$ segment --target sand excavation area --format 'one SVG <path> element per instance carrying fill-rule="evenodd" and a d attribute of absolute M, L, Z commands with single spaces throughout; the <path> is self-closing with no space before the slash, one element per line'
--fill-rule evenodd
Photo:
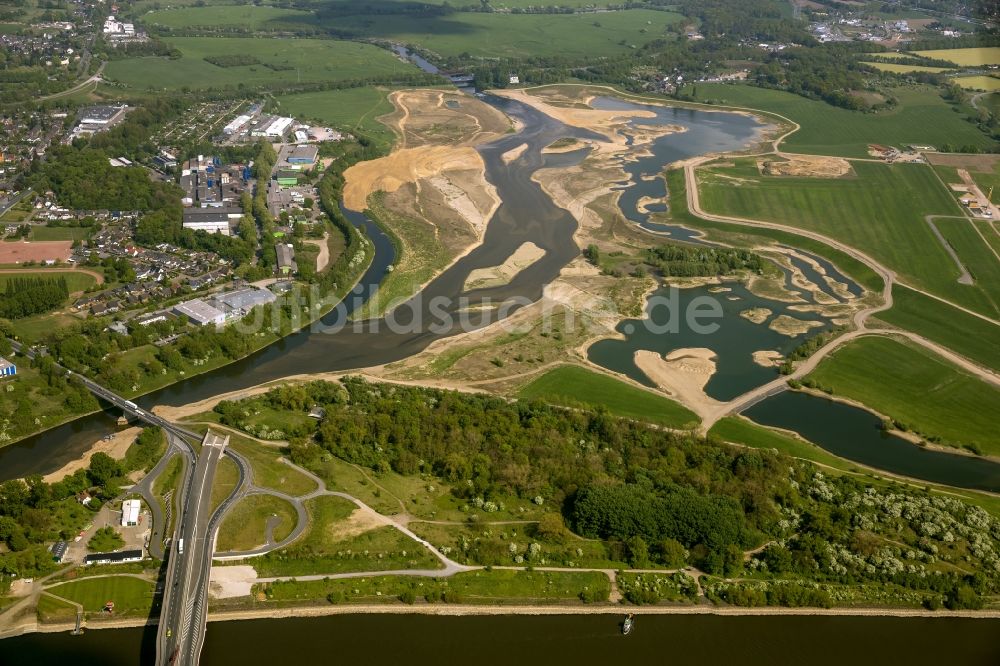
<path fill-rule="evenodd" d="M 537 261 L 544 256 L 545 252 L 533 242 L 525 242 L 520 246 L 499 266 L 477 269 L 471 271 L 465 282 L 465 290 L 492 287 L 506 285 L 523 270 Z"/>
<path fill-rule="evenodd" d="M 835 178 L 842 177 L 853 173 L 850 163 L 846 160 L 841 158 L 820 156 L 789 155 L 783 160 L 762 159 L 757 162 L 760 173 L 766 176 L 778 176 Z"/>
<path fill-rule="evenodd" d="M 369 196 L 378 191 L 393 193 L 408 184 L 414 185 L 413 196 L 419 198 L 427 189 L 429 198 L 440 200 L 469 224 L 479 237 L 500 202 L 494 188 L 485 180 L 485 166 L 474 146 L 496 139 L 510 129 L 511 123 L 502 113 L 476 99 L 460 94 L 437 90 L 396 91 L 389 98 L 396 110 L 379 119 L 397 133 L 397 148 L 388 156 L 354 165 L 345 172 L 344 200 L 347 207 L 357 211 L 367 209 Z M 433 224 L 433 217 L 421 216 Z"/>
<path fill-rule="evenodd" d="M 628 121 L 635 118 L 655 118 L 654 112 L 640 109 L 632 110 L 600 110 L 592 108 L 589 104 L 595 95 L 586 94 L 580 98 L 569 97 L 559 92 L 558 88 L 527 91 L 523 90 L 499 90 L 494 92 L 499 95 L 520 101 L 570 126 L 590 130 L 605 136 L 609 142 L 605 144 L 595 144 L 597 151 L 620 151 L 626 148 L 628 137 L 626 133 L 633 138 L 633 145 L 649 142 L 654 138 L 668 134 L 684 131 L 684 127 L 666 125 L 662 126 L 637 128 L 628 126 Z"/>
<path fill-rule="evenodd" d="M 684 348 L 672 351 L 664 357 L 652 351 L 640 350 L 635 352 L 634 361 L 637 367 L 662 390 L 668 393 L 701 417 L 723 403 L 706 395 L 704 388 L 716 370 L 715 354 L 712 350 L 704 348 Z"/>

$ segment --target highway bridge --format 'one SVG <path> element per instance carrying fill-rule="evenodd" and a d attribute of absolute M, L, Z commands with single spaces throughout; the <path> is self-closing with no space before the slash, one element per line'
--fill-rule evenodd
<path fill-rule="evenodd" d="M 164 560 L 167 571 L 158 626 L 156 649 L 156 665 L 161 666 L 172 664 L 194 665 L 198 663 L 204 640 L 207 616 L 207 595 L 216 534 L 224 514 L 237 502 L 250 478 L 249 462 L 227 447 L 230 437 L 217 435 L 210 430 L 204 435 L 170 422 L 124 398 L 95 382 L 56 364 L 68 376 L 77 380 L 97 397 L 146 424 L 159 427 L 165 432 L 168 442 L 167 452 L 146 478 L 132 489 L 144 496 L 152 511 L 153 523 L 149 545 L 150 555 Z M 174 497 L 176 519 L 164 517 L 159 498 L 152 492 L 153 483 L 172 458 L 181 455 L 184 469 L 179 487 Z M 236 487 L 218 507 L 212 508 L 212 486 L 217 465 L 223 455 L 229 456 L 237 465 L 239 477 Z M 35 357 L 35 351 L 12 340 L 14 350 L 29 358 Z M 167 522 L 173 522 L 173 529 L 166 535 Z M 195 448 L 193 442 L 201 442 L 200 453 Z M 164 550 L 164 541 L 170 545 Z"/>

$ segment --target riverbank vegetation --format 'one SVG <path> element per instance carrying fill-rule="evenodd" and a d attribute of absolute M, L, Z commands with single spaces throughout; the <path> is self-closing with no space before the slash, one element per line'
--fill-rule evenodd
<path fill-rule="evenodd" d="M 54 571 L 59 565 L 53 561 L 47 546 L 57 540 L 71 540 L 93 519 L 103 503 L 117 496 L 121 487 L 129 483 L 126 478 L 132 471 L 149 469 L 165 447 L 163 434 L 158 428 L 147 428 L 136 438 L 120 462 L 99 451 L 91 457 L 89 465 L 53 483 L 46 483 L 39 475 L 0 483 L 0 539 L 5 546 L 0 555 L 0 591 L 6 588 L 14 577 L 30 577 Z M 122 538 L 111 527 L 109 532 L 101 533 L 91 542 L 92 550 L 114 549 Z"/>
<path fill-rule="evenodd" d="M 298 463 L 326 475 L 326 461 L 339 457 L 365 471 L 376 488 L 383 476 L 410 479 L 425 487 L 442 483 L 453 500 L 464 503 L 465 523 L 415 522 L 412 528 L 457 561 L 480 565 L 646 567 L 693 566 L 714 576 L 706 593 L 718 603 L 792 605 L 878 604 L 890 597 L 891 604 L 974 609 L 990 603 L 999 590 L 1000 566 L 997 517 L 965 501 L 886 481 L 873 482 L 848 474 L 826 474 L 812 464 L 772 450 L 734 447 L 691 435 L 675 434 L 601 412 L 566 410 L 526 401 L 513 403 L 489 396 L 366 382 L 357 378 L 321 390 L 326 417 L 313 436 L 291 440 L 290 455 Z M 504 510 L 504 502 L 526 501 L 535 508 L 522 524 L 491 524 L 493 511 Z M 688 594 L 688 585 L 676 580 L 669 592 L 656 592 L 657 583 L 648 581 L 632 592 L 642 602 Z M 772 594 L 751 592 L 761 585 L 778 590 Z M 854 591 L 838 596 L 833 590 L 848 587 Z"/>

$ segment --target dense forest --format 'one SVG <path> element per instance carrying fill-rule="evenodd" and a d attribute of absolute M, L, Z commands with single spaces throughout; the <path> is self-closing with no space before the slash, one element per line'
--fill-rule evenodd
<path fill-rule="evenodd" d="M 327 412 L 320 426 L 306 420 L 289 432 L 269 433 L 290 439 L 293 461 L 319 471 L 331 455 L 371 469 L 376 475 L 390 471 L 442 480 L 454 495 L 477 507 L 500 505 L 514 496 L 551 509 L 533 534 L 540 539 L 562 530 L 562 520 L 578 534 L 602 540 L 610 558 L 624 557 L 636 566 L 689 564 L 720 578 L 707 578 L 706 593 L 714 601 L 742 605 L 831 605 L 873 600 L 930 607 L 975 608 L 1000 590 L 1000 521 L 975 505 L 908 486 L 871 482 L 849 475 L 826 476 L 810 463 L 797 461 L 773 451 L 736 447 L 686 434 L 677 434 L 603 413 L 560 409 L 536 402 L 512 402 L 493 396 L 367 382 L 347 377 L 341 383 L 323 382 L 284 386 L 248 400 L 221 403 L 215 408 L 224 424 L 242 428 L 264 409 L 304 413 L 316 404 Z M 465 550 L 470 563 L 494 564 L 498 552 L 484 541 Z"/>
<path fill-rule="evenodd" d="M 10 319 L 17 319 L 45 312 L 57 307 L 66 301 L 69 295 L 67 283 L 64 277 L 17 277 L 8 282 L 4 293 L 0 298 L 0 317 Z"/>

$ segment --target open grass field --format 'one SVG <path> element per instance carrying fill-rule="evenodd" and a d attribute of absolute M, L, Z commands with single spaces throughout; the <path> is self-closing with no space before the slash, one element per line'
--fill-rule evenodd
<path fill-rule="evenodd" d="M 964 219 L 938 219 L 934 223 L 958 255 L 960 259 L 975 281 L 976 285 L 989 300 L 994 310 L 1000 313 L 1000 259 L 978 230 L 972 221 Z"/>
<path fill-rule="evenodd" d="M 269 601 L 281 602 L 325 599 L 335 603 L 399 603 L 401 597 L 414 601 L 480 604 L 543 602 L 578 602 L 583 593 L 589 593 L 594 600 L 606 600 L 610 591 L 610 584 L 606 575 L 599 572 L 554 572 L 494 570 L 461 573 L 446 579 L 415 579 L 411 577 L 393 576 L 371 577 L 363 579 L 312 581 L 284 581 L 267 584 L 265 594 Z"/>
<path fill-rule="evenodd" d="M 890 310 L 877 314 L 878 318 L 888 323 L 917 333 L 993 370 L 1000 371 L 1000 327 L 970 315 L 912 290 L 896 285 L 893 290 L 894 304 Z"/>
<path fill-rule="evenodd" d="M 201 28 L 234 27 L 249 31 L 261 31 L 285 29 L 291 29 L 315 22 L 315 13 L 308 11 L 246 4 L 242 5 L 191 6 L 150 12 L 143 16 L 143 23 L 147 26 L 161 26 L 171 28 Z"/>
<path fill-rule="evenodd" d="M 31 240 L 36 241 L 66 241 L 85 240 L 90 235 L 91 229 L 84 227 L 62 227 L 32 226 Z"/>
<path fill-rule="evenodd" d="M 414 66 L 401 61 L 386 50 L 367 44 L 334 40 L 209 37 L 177 37 L 166 40 L 182 52 L 180 60 L 155 57 L 143 57 L 109 61 L 104 76 L 132 88 L 177 90 L 185 87 L 195 89 L 245 86 L 249 87 L 293 81 L 304 82 L 335 81 L 414 70 Z M 205 61 L 204 57 L 246 55 L 256 57 L 262 64 L 231 67 L 220 67 Z"/>
<path fill-rule="evenodd" d="M 261 487 L 274 489 L 293 496 L 304 495 L 316 489 L 316 483 L 310 478 L 279 460 L 281 453 L 277 447 L 270 447 L 230 434 L 230 446 L 249 460 L 253 470 L 254 483 Z"/>
<path fill-rule="evenodd" d="M 493 13 L 457 13 L 441 17 L 414 17 L 399 15 L 342 17 L 336 21 L 336 27 L 354 31 L 360 36 L 417 45 L 445 57 L 466 54 L 476 57 L 518 58 L 558 56 L 576 57 L 598 57 L 622 54 L 663 36 L 667 26 L 682 19 L 679 14 L 647 10 L 630 10 L 593 14 L 519 14 Z"/>
<path fill-rule="evenodd" d="M 288 549 L 273 552 L 254 561 L 254 566 L 261 576 L 275 576 L 319 574 L 359 571 L 387 571 L 405 569 L 433 569 L 442 568 L 441 563 L 423 546 L 391 526 L 383 526 L 341 538 L 328 538 L 322 541 L 322 549 L 317 551 L 295 543 Z"/>
<path fill-rule="evenodd" d="M 835 350 L 808 377 L 835 395 L 857 400 L 928 438 L 936 439 L 953 446 L 973 445 L 984 452 L 994 454 L 1000 453 L 1000 443 L 996 436 L 996 414 L 1000 413 L 1000 390 L 956 368 L 931 352 L 912 344 L 882 337 L 863 337 Z"/>
<path fill-rule="evenodd" d="M 950 70 L 943 67 L 934 67 L 915 65 L 910 65 L 891 63 L 867 62 L 863 63 L 882 71 L 897 73 L 910 73 L 914 72 L 933 73 L 938 73 Z"/>
<path fill-rule="evenodd" d="M 928 215 L 961 215 L 959 205 L 928 165 L 908 164 L 887 165 L 871 162 L 853 162 L 856 176 L 837 179 L 761 176 L 754 160 L 736 160 L 735 166 L 711 167 L 698 173 L 703 208 L 712 213 L 778 222 L 825 234 L 866 252 L 898 273 L 902 280 L 992 317 L 1000 313 L 983 287 L 959 285 L 959 270 L 924 218 Z"/>
<path fill-rule="evenodd" d="M 698 101 L 710 100 L 730 105 L 758 109 L 783 115 L 800 124 L 801 128 L 782 143 L 782 148 L 792 152 L 867 158 L 867 145 L 873 143 L 900 146 L 905 144 L 971 146 L 986 150 L 994 143 L 965 117 L 975 117 L 972 108 L 960 108 L 958 113 L 931 87 L 918 85 L 895 88 L 891 92 L 900 102 L 895 111 L 872 114 L 850 111 L 786 92 L 759 88 L 741 84 L 697 84 Z"/>
<path fill-rule="evenodd" d="M 148 611 L 152 604 L 153 594 L 153 583 L 131 576 L 109 576 L 98 578 L 88 578 L 59 585 L 49 590 L 52 594 L 81 604 L 87 613 L 100 612 L 107 601 L 113 601 L 115 605 L 115 617 L 140 614 Z"/>
<path fill-rule="evenodd" d="M 0 270 L 0 292 L 4 292 L 9 282 L 19 278 L 28 277 L 53 278 L 65 278 L 70 293 L 83 291 L 95 284 L 96 280 L 93 275 L 80 271 L 62 270 L 64 271 L 42 269 L 34 270 L 30 270 L 8 272 Z"/>
<path fill-rule="evenodd" d="M 603 407 L 616 416 L 640 420 L 676 428 L 688 428 L 697 425 L 699 417 L 678 403 L 649 391 L 628 384 L 612 377 L 577 366 L 566 365 L 550 370 L 523 387 L 518 394 L 519 399 L 535 399 L 563 406 L 588 408 Z"/>
<path fill-rule="evenodd" d="M 852 466 L 850 462 L 833 455 L 818 446 L 798 437 L 761 425 L 740 416 L 730 416 L 720 420 L 709 430 L 709 436 L 725 442 L 739 444 L 756 448 L 777 450 L 790 456 L 811 461 L 847 472 Z"/>
<path fill-rule="evenodd" d="M 363 87 L 341 90 L 332 90 L 277 97 L 278 107 L 281 112 L 298 117 L 314 119 L 323 124 L 351 132 L 359 131 L 371 138 L 388 146 L 394 143 L 395 135 L 388 127 L 377 121 L 378 117 L 391 112 L 393 108 L 387 98 L 387 91 L 371 87 Z"/>
<path fill-rule="evenodd" d="M 1000 92 L 997 92 L 983 97 L 980 103 L 983 106 L 988 110 L 995 115 L 1000 115 Z"/>
<path fill-rule="evenodd" d="M 934 59 L 946 60 L 961 66 L 979 66 L 993 64 L 1000 64 L 1000 47 L 982 47 L 978 48 L 966 48 L 914 51 L 913 53 L 918 56 Z"/>
<path fill-rule="evenodd" d="M 967 77 L 957 77 L 952 80 L 965 89 L 993 92 L 1000 89 L 1000 78 L 988 76 L 969 76 Z"/>
<path fill-rule="evenodd" d="M 227 457 L 222 457 L 218 463 L 213 481 L 211 499 L 211 511 L 214 512 L 217 507 L 228 497 L 235 488 L 239 479 L 239 472 L 235 462 L 231 459 Z"/>
<path fill-rule="evenodd" d="M 224 519 L 218 533 L 217 551 L 243 551 L 266 545 L 266 531 L 268 523 L 274 516 L 272 537 L 275 543 L 287 537 L 295 527 L 297 520 L 297 514 L 292 504 L 285 500 L 271 495 L 250 495 L 237 503 Z"/>

